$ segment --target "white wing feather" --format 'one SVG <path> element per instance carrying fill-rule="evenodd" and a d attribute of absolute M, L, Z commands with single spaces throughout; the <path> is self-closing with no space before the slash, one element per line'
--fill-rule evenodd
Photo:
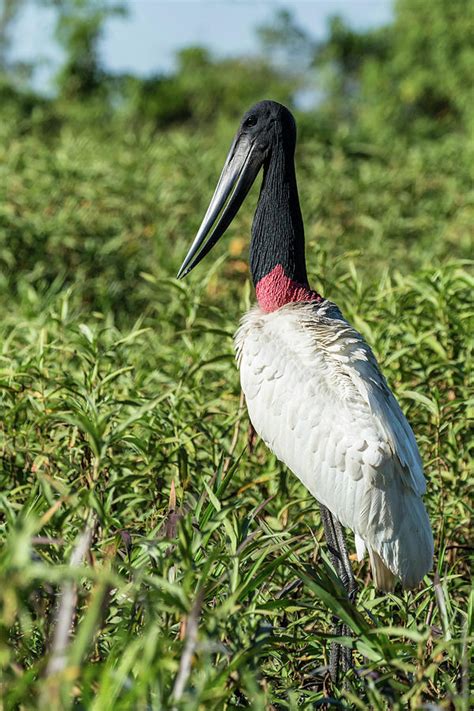
<path fill-rule="evenodd" d="M 298 477 L 319 502 L 327 506 L 343 525 L 350 527 L 356 535 L 357 551 L 361 556 L 367 546 L 374 567 L 379 557 L 392 573 L 401 578 L 404 587 L 414 587 L 431 567 L 433 554 L 433 539 L 427 514 L 421 498 L 426 489 L 421 460 L 413 433 L 379 369 L 374 355 L 360 334 L 347 323 L 335 305 L 327 301 L 322 304 L 289 304 L 275 312 L 266 315 L 257 306 L 245 316 L 236 337 L 236 347 L 242 383 L 250 418 L 256 430 L 269 447 Z"/>

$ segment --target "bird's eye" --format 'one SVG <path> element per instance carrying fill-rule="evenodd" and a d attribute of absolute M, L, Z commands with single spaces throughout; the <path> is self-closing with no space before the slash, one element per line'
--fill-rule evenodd
<path fill-rule="evenodd" d="M 258 118 L 257 120 L 257 116 L 253 115 L 250 115 L 244 122 L 244 126 L 247 127 L 252 127 L 256 125 Z"/>

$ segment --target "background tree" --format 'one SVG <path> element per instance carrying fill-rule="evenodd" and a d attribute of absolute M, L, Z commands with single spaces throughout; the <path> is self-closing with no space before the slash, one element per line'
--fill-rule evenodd
<path fill-rule="evenodd" d="M 262 98 L 270 96 L 285 103 L 293 103 L 294 94 L 298 88 L 300 82 L 291 79 L 285 72 L 274 67 L 262 57 L 216 59 L 203 47 L 187 47 L 176 54 L 176 70 L 171 75 L 158 75 L 149 78 L 125 77 L 122 81 L 122 95 L 125 115 L 134 119 L 134 123 L 147 121 L 161 128 L 175 123 L 192 122 L 195 127 L 215 121 L 219 117 L 239 117 L 243 106 L 248 106 Z"/>
<path fill-rule="evenodd" d="M 43 4 L 56 8 L 57 14 L 55 37 L 65 53 L 65 60 L 57 76 L 57 82 L 60 94 L 63 98 L 82 100 L 105 95 L 107 87 L 107 74 L 101 63 L 99 49 L 100 40 L 103 34 L 105 24 L 108 19 L 117 15 L 124 16 L 127 10 L 122 3 L 109 3 L 104 0 L 43 0 Z"/>
<path fill-rule="evenodd" d="M 473 124 L 474 102 L 472 73 L 474 65 L 474 32 L 472 8 L 469 0 L 458 0 L 454 3 L 447 3 L 442 0 L 398 0 L 395 6 L 395 21 L 387 27 L 367 32 L 354 32 L 338 17 L 330 21 L 328 39 L 318 46 L 315 55 L 315 67 L 325 77 L 326 99 L 322 109 L 336 120 L 341 119 L 356 124 L 368 138 L 379 137 L 383 142 L 388 134 L 417 135 L 436 135 L 451 128 L 468 131 Z"/>
<path fill-rule="evenodd" d="M 395 20 L 391 32 L 392 38 L 391 51 L 384 61 L 378 61 L 366 67 L 363 76 L 363 94 L 362 99 L 380 89 L 381 100 L 390 102 L 391 114 L 399 127 L 408 130 L 414 120 L 421 129 L 430 130 L 435 123 L 444 129 L 450 126 L 467 129 L 472 123 L 474 108 L 473 76 L 474 64 L 474 15 L 471 0 L 457 0 L 451 3 L 440 0 L 397 0 Z M 378 73 L 381 80 L 375 80 Z"/>
<path fill-rule="evenodd" d="M 361 77 L 365 63 L 372 59 L 382 62 L 386 61 L 389 54 L 392 41 L 390 27 L 364 32 L 352 30 L 342 18 L 335 16 L 328 21 L 328 38 L 316 45 L 313 58 L 313 67 L 319 77 L 319 84 L 323 92 L 324 97 L 320 108 L 335 121 L 344 120 L 355 121 L 360 100 L 361 86 Z"/>
<path fill-rule="evenodd" d="M 298 24 L 291 12 L 285 9 L 281 9 L 276 12 L 271 23 L 262 25 L 256 29 L 263 53 L 277 66 L 291 73 L 301 72 L 306 70 L 311 61 L 315 46 L 315 40 L 307 31 Z"/>

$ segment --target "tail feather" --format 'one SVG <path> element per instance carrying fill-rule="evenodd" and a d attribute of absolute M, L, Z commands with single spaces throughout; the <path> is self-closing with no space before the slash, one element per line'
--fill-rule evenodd
<path fill-rule="evenodd" d="M 376 526 L 374 517 L 370 533 L 364 539 L 368 549 L 373 573 L 375 586 L 386 591 L 393 589 L 394 581 L 399 578 L 404 589 L 415 588 L 432 566 L 433 556 L 433 539 L 430 523 L 422 499 L 415 494 L 407 493 L 396 502 L 400 505 L 389 508 L 390 517 L 381 517 L 381 525 Z"/>
<path fill-rule="evenodd" d="M 405 487 L 399 478 L 394 477 L 384 482 L 384 488 L 367 485 L 359 516 L 357 535 L 365 544 L 369 552 L 375 587 L 386 591 L 393 590 L 395 580 L 399 579 L 404 589 L 415 588 L 431 568 L 433 560 L 433 537 L 427 512 L 421 497 Z"/>
<path fill-rule="evenodd" d="M 385 564 L 377 552 L 370 546 L 368 546 L 368 550 L 373 578 L 374 584 L 376 588 L 385 592 L 390 592 L 394 590 L 397 578 Z"/>
<path fill-rule="evenodd" d="M 433 563 L 433 538 L 429 519 L 422 500 L 417 495 L 405 496 L 404 505 L 404 515 L 394 541 L 381 541 L 377 547 L 378 553 L 385 563 L 400 579 L 404 589 L 410 589 L 416 587 L 431 568 Z"/>

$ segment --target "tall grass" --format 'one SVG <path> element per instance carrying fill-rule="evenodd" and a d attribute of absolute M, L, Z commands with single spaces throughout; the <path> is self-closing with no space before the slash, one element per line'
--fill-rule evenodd
<path fill-rule="evenodd" d="M 307 226 L 309 266 L 315 285 L 336 302 L 370 342 L 418 437 L 428 480 L 427 503 L 435 535 L 436 567 L 415 592 L 379 595 L 371 584 L 366 563 L 353 563 L 361 589 L 355 607 L 346 602 L 326 556 L 316 502 L 252 434 L 242 402 L 232 350 L 232 334 L 253 297 L 244 261 L 253 205 L 246 206 L 215 256 L 184 284 L 173 277 L 203 212 L 230 138 L 224 126 L 215 144 L 205 136 L 68 133 L 48 142 L 31 132 L 21 135 L 3 126 L 0 220 L 1 261 L 1 481 L 0 636 L 1 690 L 4 708 L 172 709 L 311 708 L 324 701 L 345 708 L 470 708 L 469 683 L 474 601 L 468 568 L 472 549 L 472 437 L 469 431 L 473 280 L 467 263 L 472 202 L 468 154 L 459 140 L 381 151 L 308 142 L 299 148 L 300 189 Z M 342 687 L 332 689 L 325 674 L 334 612 L 351 627 L 357 665 Z"/>

